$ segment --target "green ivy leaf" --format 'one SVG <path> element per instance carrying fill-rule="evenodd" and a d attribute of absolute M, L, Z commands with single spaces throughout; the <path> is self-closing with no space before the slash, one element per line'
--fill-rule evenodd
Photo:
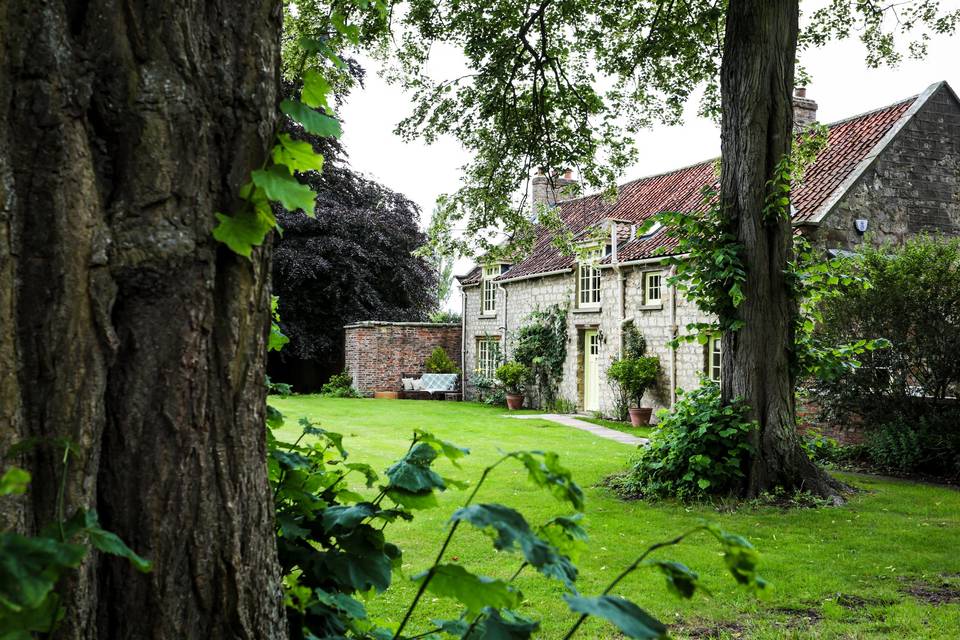
<path fill-rule="evenodd" d="M 590 598 L 565 595 L 564 598 L 573 612 L 602 618 L 614 624 L 621 632 L 629 638 L 649 640 L 667 638 L 667 630 L 666 626 L 633 603 L 618 596 L 606 595 Z"/>
<path fill-rule="evenodd" d="M 273 147 L 272 154 L 274 163 L 287 166 L 292 171 L 302 172 L 313 171 L 321 172 L 325 161 L 323 156 L 315 151 L 310 143 L 292 139 L 290 135 L 282 133 L 278 135 L 278 144 Z"/>
<path fill-rule="evenodd" d="M 314 110 L 301 102 L 287 99 L 281 102 L 281 111 L 303 126 L 306 131 L 318 136 L 339 138 L 342 134 L 341 126 L 338 120 Z"/>
<path fill-rule="evenodd" d="M 518 607 L 522 599 L 521 593 L 502 580 L 474 575 L 459 565 L 449 564 L 439 564 L 434 569 L 426 589 L 439 596 L 454 598 L 463 604 L 471 613 L 478 614 L 486 607 L 498 609 Z M 431 571 L 426 571 L 411 578 L 418 583 L 422 582 Z"/>
<path fill-rule="evenodd" d="M 263 191 L 268 199 L 279 203 L 286 209 L 290 211 L 300 209 L 312 218 L 315 214 L 315 203 L 316 193 L 308 186 L 300 183 L 285 166 L 275 165 L 263 170 L 259 170 L 251 172 L 251 178 L 254 184 Z"/>
<path fill-rule="evenodd" d="M 25 493 L 30 482 L 31 478 L 30 473 L 17 467 L 11 467 L 0 478 L 0 496 L 14 494 L 20 495 Z"/>
<path fill-rule="evenodd" d="M 61 599 L 55 591 L 50 591 L 38 606 L 17 611 L 4 608 L 0 602 L 0 640 L 32 640 L 36 636 L 31 632 L 47 634 L 64 615 L 65 611 L 60 605 Z"/>
<path fill-rule="evenodd" d="M 514 509 L 498 504 L 475 504 L 456 510 L 450 521 L 465 521 L 484 531 L 494 533 L 494 547 L 499 550 L 510 551 L 519 547 L 526 562 L 548 577 L 559 579 L 572 589 L 577 576 L 577 569 L 568 558 L 559 554 L 556 549 L 534 534 L 521 514 Z"/>

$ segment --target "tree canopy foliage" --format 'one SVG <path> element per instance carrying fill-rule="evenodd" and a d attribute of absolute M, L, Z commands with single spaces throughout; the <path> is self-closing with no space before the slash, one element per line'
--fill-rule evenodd
<path fill-rule="evenodd" d="M 419 228 L 419 208 L 407 198 L 349 168 L 342 148 L 335 141 L 306 137 L 321 151 L 326 160 L 322 173 L 311 172 L 300 177 L 318 193 L 314 218 L 280 209 L 276 214 L 284 232 L 276 241 L 273 272 L 274 294 L 279 296 L 280 327 L 291 341 L 282 352 L 271 354 L 270 371 L 275 378 L 292 383 L 299 390 L 311 390 L 343 367 L 343 325 L 360 320 L 423 321 L 435 307 L 436 275 L 427 261 L 411 254 L 427 240 Z"/>

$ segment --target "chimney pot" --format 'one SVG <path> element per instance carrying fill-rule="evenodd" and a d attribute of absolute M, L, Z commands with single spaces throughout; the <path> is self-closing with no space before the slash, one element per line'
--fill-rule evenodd
<path fill-rule="evenodd" d="M 806 87 L 796 87 L 792 101 L 793 105 L 794 119 L 794 131 L 798 133 L 817 120 L 818 103 L 806 96 Z"/>
<path fill-rule="evenodd" d="M 563 176 L 565 180 L 572 180 L 573 176 L 573 174 L 572 169 L 569 168 L 565 169 Z"/>
<path fill-rule="evenodd" d="M 801 98 L 805 98 L 806 96 L 806 87 L 796 87 L 795 90 L 795 96 Z"/>

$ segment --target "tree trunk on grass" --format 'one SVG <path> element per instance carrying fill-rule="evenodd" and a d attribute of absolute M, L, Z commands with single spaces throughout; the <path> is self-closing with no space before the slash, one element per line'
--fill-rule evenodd
<path fill-rule="evenodd" d="M 266 477 L 264 430 L 264 363 L 269 303 L 269 250 L 256 251 L 252 262 L 233 254 L 211 238 L 215 211 L 231 211 L 240 185 L 263 160 L 274 133 L 278 82 L 280 18 L 278 1 L 0 0 L 0 274 L 0 448 L 25 438 L 67 438 L 79 447 L 66 468 L 65 512 L 96 507 L 103 525 L 155 563 L 152 574 L 137 574 L 125 561 L 91 554 L 77 576 L 64 585 L 66 617 L 57 635 L 64 638 L 280 638 L 286 636 L 274 540 L 272 501 Z M 28 497 L 0 515 L 28 532 L 55 521 L 56 494 L 63 475 L 62 450 L 42 446 L 19 461 L 34 474 Z"/>
<path fill-rule="evenodd" d="M 753 440 L 757 450 L 748 475 L 746 493 L 751 497 L 777 487 L 805 490 L 824 497 L 838 497 L 842 486 L 811 462 L 800 447 L 796 426 L 794 400 L 795 382 L 791 369 L 796 303 L 791 297 L 785 274 L 792 244 L 791 222 L 787 219 L 765 221 L 762 214 L 768 183 L 778 162 L 791 150 L 793 117 L 792 100 L 799 9 L 797 0 L 731 0 L 728 9 L 721 79 L 722 113 L 722 155 L 721 202 L 728 223 L 743 247 L 742 257 L 747 273 L 743 290 L 745 297 L 735 316 L 745 324 L 741 329 L 723 336 L 722 395 L 726 402 L 741 396 L 750 404 L 750 416 L 760 424 Z"/>

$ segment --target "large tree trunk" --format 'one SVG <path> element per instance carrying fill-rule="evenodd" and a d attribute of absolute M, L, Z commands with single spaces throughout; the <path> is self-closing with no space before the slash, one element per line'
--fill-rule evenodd
<path fill-rule="evenodd" d="M 721 78 L 722 114 L 722 154 L 721 203 L 727 223 L 743 247 L 742 258 L 746 268 L 745 299 L 735 316 L 746 324 L 740 330 L 727 332 L 723 337 L 722 394 L 726 402 L 741 396 L 750 404 L 751 416 L 760 426 L 753 439 L 756 447 L 747 482 L 748 497 L 778 487 L 807 490 L 822 496 L 837 496 L 840 486 L 809 460 L 800 447 L 796 426 L 794 400 L 795 382 L 791 369 L 796 303 L 792 300 L 785 275 L 792 244 L 791 222 L 787 219 L 765 220 L 762 212 L 768 183 L 776 165 L 790 150 L 792 139 L 794 65 L 798 31 L 798 0 L 729 0 Z"/>
<path fill-rule="evenodd" d="M 264 421 L 264 362 L 269 302 L 269 251 L 257 251 L 252 262 L 234 255 L 210 237 L 216 211 L 231 211 L 240 185 L 263 160 L 274 131 L 278 82 L 280 21 L 279 0 L 66 0 L 0 0 L 0 327 L 0 448 L 22 438 L 66 438 L 79 446 L 66 471 L 66 513 L 80 507 L 98 509 L 103 524 L 156 564 L 152 574 L 138 575 L 126 562 L 93 554 L 65 588 L 67 615 L 57 635 L 66 638 L 280 638 L 285 630 L 265 462 Z M 56 491 L 63 476 L 62 451 L 48 446 L 20 460 L 34 473 L 29 499 L 0 515 L 29 532 L 54 521 Z"/>

